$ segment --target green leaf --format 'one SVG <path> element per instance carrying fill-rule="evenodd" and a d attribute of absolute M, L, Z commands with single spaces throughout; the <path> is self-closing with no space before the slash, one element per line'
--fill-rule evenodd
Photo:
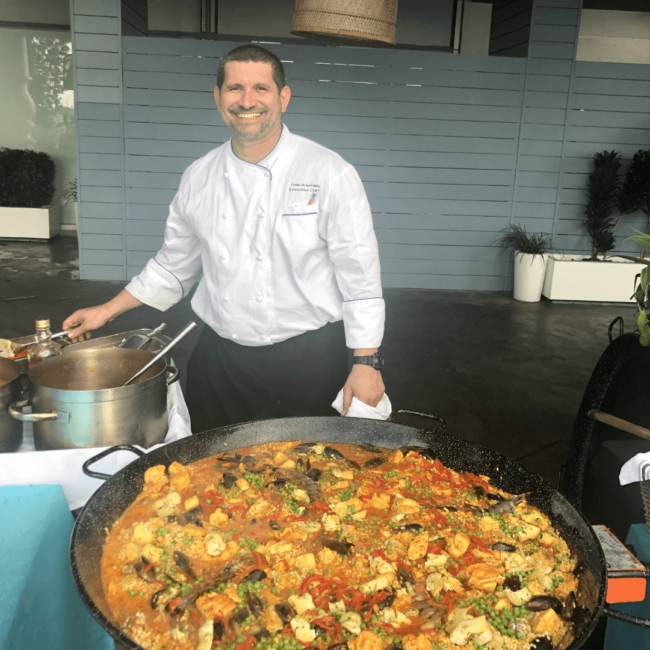
<path fill-rule="evenodd" d="M 647 320 L 646 312 L 644 309 L 640 309 L 637 320 L 637 327 L 640 333 L 641 332 L 642 332 L 648 323 L 648 318 Z"/>
<path fill-rule="evenodd" d="M 637 236 L 633 236 L 628 238 L 628 240 L 631 240 L 641 247 L 643 249 L 650 252 L 650 235 L 637 230 L 633 228 L 631 229 L 639 235 Z"/>
<path fill-rule="evenodd" d="M 646 347 L 650 345 L 650 325 L 646 325 L 642 331 L 640 335 L 640 344 Z"/>
<path fill-rule="evenodd" d="M 617 255 L 617 257 L 618 257 L 632 261 L 632 262 L 644 264 L 650 266 L 650 260 L 640 258 L 626 255 Z"/>

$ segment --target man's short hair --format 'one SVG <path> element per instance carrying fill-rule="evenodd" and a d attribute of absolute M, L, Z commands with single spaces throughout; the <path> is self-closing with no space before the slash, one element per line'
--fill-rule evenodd
<path fill-rule="evenodd" d="M 242 62 L 256 62 L 269 63 L 272 68 L 272 77 L 280 92 L 286 84 L 284 69 L 282 64 L 278 57 L 266 49 L 254 44 L 247 44 L 234 49 L 220 59 L 217 74 L 217 85 L 220 91 L 225 79 L 225 68 L 227 63 L 235 61 Z"/>

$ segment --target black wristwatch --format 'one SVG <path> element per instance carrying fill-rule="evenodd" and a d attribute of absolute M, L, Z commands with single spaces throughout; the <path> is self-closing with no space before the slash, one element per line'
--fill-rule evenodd
<path fill-rule="evenodd" d="M 378 352 L 370 356 L 353 356 L 353 364 L 366 365 L 370 366 L 376 370 L 381 370 L 384 366 L 384 357 Z"/>

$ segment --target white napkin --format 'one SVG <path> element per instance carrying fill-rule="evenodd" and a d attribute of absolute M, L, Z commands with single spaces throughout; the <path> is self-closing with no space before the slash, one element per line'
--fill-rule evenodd
<path fill-rule="evenodd" d="M 621 485 L 626 485 L 631 483 L 650 479 L 650 452 L 645 452 L 636 455 L 625 463 L 621 469 L 619 476 L 619 481 Z"/>
<path fill-rule="evenodd" d="M 385 392 L 381 399 L 375 408 L 362 402 L 355 397 L 352 398 L 352 401 L 346 417 L 352 417 L 382 420 L 387 420 L 392 411 L 392 405 L 386 393 Z M 343 389 L 341 389 L 331 406 L 341 414 L 343 410 Z"/>
<path fill-rule="evenodd" d="M 24 442 L 16 453 L 0 454 L 0 485 L 58 484 L 62 486 L 70 509 L 73 510 L 83 506 L 94 492 L 102 485 L 104 481 L 86 476 L 82 470 L 83 463 L 107 448 L 85 448 L 66 450 L 35 451 L 33 439 L 33 426 L 24 422 Z M 147 452 L 174 441 L 191 435 L 190 419 L 179 382 L 175 382 L 168 387 L 167 405 L 168 415 L 168 431 L 164 443 L 148 448 Z M 133 453 L 121 450 L 99 461 L 92 466 L 92 470 L 112 475 L 137 458 Z"/>

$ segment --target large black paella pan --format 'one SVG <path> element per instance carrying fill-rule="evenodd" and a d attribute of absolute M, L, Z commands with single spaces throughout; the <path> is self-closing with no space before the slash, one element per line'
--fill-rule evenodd
<path fill-rule="evenodd" d="M 445 465 L 459 472 L 466 471 L 489 476 L 496 487 L 515 494 L 527 493 L 527 500 L 550 518 L 580 562 L 581 577 L 578 598 L 582 615 L 576 622 L 576 637 L 569 649 L 574 650 L 582 646 L 593 630 L 604 608 L 606 585 L 606 564 L 601 548 L 591 527 L 564 497 L 536 474 L 502 455 L 446 434 L 422 430 L 390 422 L 334 417 L 303 417 L 260 421 L 224 427 L 180 440 L 143 455 L 113 476 L 92 496 L 77 519 L 71 539 L 70 558 L 74 580 L 82 599 L 100 625 L 117 641 L 128 648 L 141 648 L 122 633 L 114 622 L 103 592 L 101 580 L 101 558 L 106 532 L 141 492 L 144 482 L 143 476 L 146 469 L 159 464 L 169 465 L 174 461 L 186 464 L 223 452 L 267 442 L 301 440 L 316 442 L 361 444 L 369 442 L 381 447 L 396 449 L 409 444 L 425 448 Z"/>

